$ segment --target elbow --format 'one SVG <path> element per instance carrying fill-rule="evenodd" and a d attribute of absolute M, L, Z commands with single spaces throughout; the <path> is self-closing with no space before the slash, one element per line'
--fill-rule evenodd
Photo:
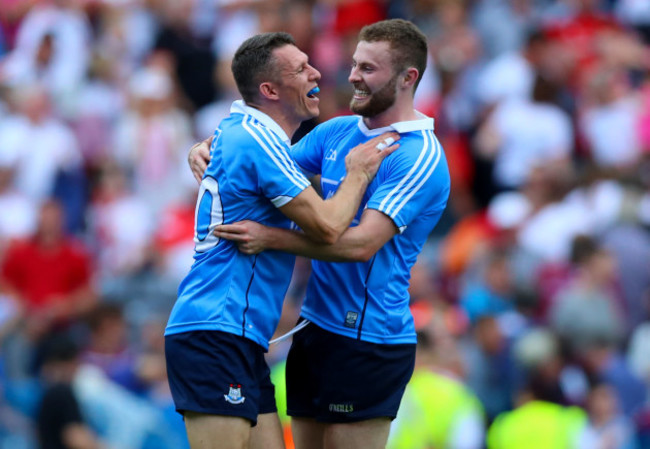
<path fill-rule="evenodd" d="M 342 234 L 344 230 L 340 230 L 335 228 L 331 226 L 322 226 L 317 229 L 309 231 L 304 230 L 306 234 L 313 242 L 326 245 L 331 245 L 336 243 Z"/>
<path fill-rule="evenodd" d="M 360 262 L 365 263 L 370 261 L 376 252 L 374 249 L 366 247 L 359 247 L 352 251 L 349 255 L 349 261 L 354 262 Z"/>
<path fill-rule="evenodd" d="M 331 228 L 328 229 L 322 233 L 321 238 L 321 243 L 328 245 L 332 245 L 336 243 L 340 237 L 342 233 L 343 232 L 338 232 L 338 230 Z"/>

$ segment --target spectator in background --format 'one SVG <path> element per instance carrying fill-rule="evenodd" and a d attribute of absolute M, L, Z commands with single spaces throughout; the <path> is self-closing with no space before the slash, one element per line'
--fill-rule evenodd
<path fill-rule="evenodd" d="M 0 152 L 15 160 L 14 184 L 17 190 L 38 205 L 56 193 L 59 188 L 69 193 L 61 198 L 66 212 L 66 223 L 71 229 L 78 230 L 83 212 L 83 185 L 82 160 L 77 141 L 70 128 L 55 116 L 56 110 L 44 88 L 39 85 L 22 85 L 12 90 L 11 100 L 16 112 L 0 122 Z"/>
<path fill-rule="evenodd" d="M 121 306 L 110 302 L 103 302 L 94 307 L 86 316 L 86 320 L 89 330 L 88 344 L 81 350 L 81 359 L 85 363 L 100 367 L 109 379 L 133 392 L 140 393 L 143 385 L 138 380 L 136 372 L 137 355 L 129 343 L 126 323 Z"/>
<path fill-rule="evenodd" d="M 586 421 L 586 414 L 579 407 L 566 407 L 567 399 L 561 385 L 561 373 L 563 369 L 563 362 L 559 352 L 559 348 L 552 334 L 542 329 L 535 329 L 523 336 L 516 344 L 514 351 L 517 362 L 524 370 L 523 382 L 516 387 L 515 409 L 498 415 L 488 430 L 487 445 L 488 449 L 520 449 L 575 448 Z"/>
<path fill-rule="evenodd" d="M 94 45 L 94 58 L 100 57 L 109 62 L 117 80 L 124 81 L 144 63 L 150 55 L 154 47 L 156 35 L 159 25 L 157 18 L 159 2 L 149 3 L 136 1 L 132 2 L 103 2 L 98 18 L 97 35 Z"/>
<path fill-rule="evenodd" d="M 90 57 L 91 31 L 87 18 L 78 8 L 74 0 L 54 0 L 50 2 L 40 2 L 31 8 L 22 22 L 18 31 L 14 48 L 2 65 L 0 77 L 9 85 L 42 83 L 58 105 L 64 112 L 75 91 L 85 76 Z"/>
<path fill-rule="evenodd" d="M 431 21 L 434 25 L 429 35 L 430 53 L 438 69 L 441 83 L 441 91 L 443 95 L 436 120 L 442 118 L 454 128 L 466 131 L 472 127 L 479 111 L 474 93 L 476 78 L 479 72 L 481 49 L 479 37 L 469 22 L 469 6 L 466 2 L 442 1 L 436 3 L 436 13 Z"/>
<path fill-rule="evenodd" d="M 148 66 L 135 73 L 129 81 L 130 107 L 117 123 L 114 138 L 114 154 L 124 169 L 131 173 L 135 194 L 148 204 L 148 209 L 153 219 L 157 218 L 164 207 L 178 198 L 180 191 L 178 186 L 192 181 L 192 177 L 181 169 L 185 156 L 186 148 L 190 146 L 192 138 L 192 130 L 188 114 L 177 107 L 173 81 L 167 69 L 160 64 L 157 66 Z"/>
<path fill-rule="evenodd" d="M 512 357 L 510 344 L 505 338 L 497 321 L 494 317 L 487 315 L 482 317 L 473 325 L 471 334 L 463 341 L 462 354 L 465 360 L 466 380 L 468 386 L 477 396 L 485 409 L 486 417 L 490 421 L 499 414 L 512 408 L 518 373 Z"/>
<path fill-rule="evenodd" d="M 71 127 L 76 135 L 86 171 L 90 178 L 94 176 L 106 159 L 113 159 L 114 151 L 111 144 L 112 133 L 119 118 L 125 109 L 126 95 L 120 88 L 120 77 L 118 64 L 104 56 L 96 52 L 92 60 L 88 78 L 79 88 L 72 105 L 69 117 Z"/>
<path fill-rule="evenodd" d="M 40 449 L 101 449 L 105 447 L 85 421 L 83 415 L 77 394 L 74 390 L 72 384 L 75 378 L 79 365 L 79 351 L 74 342 L 63 335 L 52 334 L 49 339 L 44 349 L 41 371 L 45 385 L 42 399 L 40 403 L 37 418 Z"/>
<path fill-rule="evenodd" d="M 637 327 L 631 337 L 627 354 L 627 361 L 634 374 L 645 382 L 650 396 L 650 351 L 647 350 L 650 345 L 650 322 L 646 321 Z"/>
<path fill-rule="evenodd" d="M 465 289 L 460 299 L 460 303 L 472 324 L 476 323 L 482 316 L 493 316 L 497 317 L 507 312 L 514 310 L 514 294 L 508 254 L 497 250 L 488 250 L 489 254 L 484 258 L 484 262 L 477 270 L 479 274 L 469 275 Z"/>
<path fill-rule="evenodd" d="M 92 282 L 93 268 L 85 248 L 80 242 L 69 237 L 65 232 L 61 205 L 53 199 L 44 203 L 41 208 L 36 233 L 29 239 L 15 242 L 8 250 L 0 268 L 0 288 L 16 299 L 25 311 L 19 339 L 26 339 L 27 348 L 42 341 L 43 336 L 52 330 L 65 328 L 70 326 L 95 303 L 96 299 Z M 25 375 L 30 373 L 30 353 L 21 352 L 13 362 L 13 369 L 23 370 L 20 374 Z"/>
<path fill-rule="evenodd" d="M 124 291 L 131 279 L 143 270 L 151 261 L 151 242 L 154 229 L 154 217 L 149 204 L 142 198 L 135 195 L 130 187 L 125 169 L 113 160 L 106 160 L 99 168 L 96 184 L 87 212 L 89 241 L 97 263 L 97 271 L 100 283 L 100 288 L 103 294 L 111 297 L 130 298 L 129 293 Z"/>
<path fill-rule="evenodd" d="M 624 312 L 621 308 L 622 300 L 614 289 L 616 269 L 612 256 L 590 237 L 579 236 L 573 241 L 571 260 L 575 273 L 568 285 L 558 291 L 551 307 L 549 320 L 551 325 L 575 353 L 596 342 L 605 341 L 615 345 L 621 342 L 625 329 Z"/>
<path fill-rule="evenodd" d="M 621 411 L 629 419 L 642 410 L 646 402 L 647 392 L 647 387 L 643 382 L 632 370 L 626 362 L 621 351 L 607 340 L 593 343 L 579 353 L 579 359 L 589 377 L 597 383 L 605 383 L 611 386 L 616 395 Z"/>
<path fill-rule="evenodd" d="M 166 0 L 161 3 L 161 27 L 158 32 L 155 47 L 158 51 L 163 51 L 170 57 L 175 76 L 178 81 L 185 100 L 189 102 L 188 107 L 192 110 L 196 110 L 204 106 L 217 97 L 219 85 L 214 82 L 215 57 L 210 47 L 209 37 L 199 35 L 192 26 L 193 0 Z"/>
<path fill-rule="evenodd" d="M 607 384 L 600 384 L 594 386 L 590 392 L 586 406 L 589 418 L 579 438 L 577 449 L 634 449 L 638 448 L 634 439 L 632 422 L 620 413 L 616 393 Z"/>
<path fill-rule="evenodd" d="M 579 119 L 579 129 L 586 140 L 586 150 L 595 165 L 599 167 L 617 169 L 624 173 L 632 170 L 639 161 L 641 154 L 640 134 L 638 128 L 641 113 L 639 97 L 633 93 L 627 73 L 621 68 L 600 66 L 593 69 L 586 82 L 583 109 Z"/>
<path fill-rule="evenodd" d="M 539 31 L 530 32 L 522 49 L 516 49 L 503 53 L 488 61 L 480 72 L 477 82 L 477 95 L 484 107 L 492 107 L 504 100 L 527 99 L 531 97 L 536 74 L 550 51 L 548 41 L 545 35 Z"/>
<path fill-rule="evenodd" d="M 11 211 L 11 213 L 4 213 L 0 214 L 0 260 L 2 260 L 4 252 L 11 241 L 17 238 L 25 238 L 34 231 L 37 214 L 37 208 L 35 204 L 17 190 L 13 185 L 13 180 L 15 173 L 15 161 L 11 155 L 0 151 L 0 210 L 7 211 Z"/>
<path fill-rule="evenodd" d="M 543 264 L 561 264 L 569 259 L 573 239 L 578 235 L 589 235 L 593 233 L 593 223 L 592 218 L 589 214 L 585 214 L 583 208 L 577 208 L 565 199 L 573 181 L 566 173 L 559 172 L 548 166 L 536 166 L 531 170 L 527 183 L 521 188 L 522 192 L 531 203 L 531 213 L 518 229 L 517 238 L 519 245 L 534 256 Z"/>
<path fill-rule="evenodd" d="M 534 26 L 539 6 L 528 0 L 518 0 L 507 2 L 503 2 L 499 0 L 485 0 L 475 5 L 473 17 L 473 23 L 481 38 L 486 56 L 493 60 L 504 54 L 517 51 L 525 45 L 527 31 Z M 509 27 L 503 27 L 502 23 L 508 23 Z"/>
<path fill-rule="evenodd" d="M 88 343 L 81 353 L 82 368 L 77 379 L 76 386 L 88 415 L 94 417 L 92 425 L 116 448 L 131 447 L 135 449 L 180 449 L 188 447 L 182 419 L 175 411 L 168 385 L 165 368 L 163 331 L 165 323 L 162 317 L 151 312 L 147 318 L 139 317 L 140 323 L 127 323 L 123 306 L 115 303 L 105 302 L 97 305 L 86 317 L 90 332 Z M 102 397 L 102 388 L 115 392 L 114 398 Z M 119 412 L 121 406 L 134 408 L 129 412 Z M 137 335 L 129 335 L 130 330 Z"/>
<path fill-rule="evenodd" d="M 519 405 L 515 410 L 504 413 L 498 417 L 489 429 L 487 440 L 489 449 L 518 449 L 525 448 L 529 449 L 568 448 L 575 447 L 586 420 L 584 412 L 579 407 L 567 407 L 547 401 L 530 391 L 525 391 Z"/>
<path fill-rule="evenodd" d="M 549 170 L 567 174 L 571 168 L 570 161 L 573 145 L 573 132 L 570 116 L 556 104 L 559 95 L 557 86 L 542 75 L 536 74 L 533 79 L 530 96 L 525 95 L 500 102 L 478 131 L 475 143 L 479 155 L 494 160 L 493 180 L 499 190 L 520 188 L 527 182 L 531 171 L 536 166 L 546 166 Z"/>

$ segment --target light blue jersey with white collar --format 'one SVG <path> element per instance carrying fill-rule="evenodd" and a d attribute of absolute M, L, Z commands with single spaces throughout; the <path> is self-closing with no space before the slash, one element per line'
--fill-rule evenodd
<path fill-rule="evenodd" d="M 292 156 L 305 171 L 321 175 L 321 187 L 325 198 L 332 197 L 345 175 L 345 155 L 355 146 L 387 131 L 400 132 L 400 148 L 383 161 L 376 176 L 368 187 L 352 226 L 356 226 L 365 208 L 375 209 L 389 217 L 400 231 L 366 263 L 349 263 L 314 261 L 301 315 L 321 327 L 334 333 L 374 343 L 391 344 L 416 343 L 413 320 L 409 308 L 409 288 L 410 271 L 428 236 L 438 221 L 447 203 L 450 189 L 450 177 L 444 152 L 433 131 L 433 119 L 420 114 L 420 119 L 397 123 L 385 128 L 369 130 L 359 116 L 349 116 L 332 119 L 318 126 L 292 148 Z"/>
<path fill-rule="evenodd" d="M 222 121 L 216 131 L 211 148 L 211 160 L 203 177 L 197 201 L 195 216 L 195 260 L 188 274 L 180 284 L 177 299 L 170 316 L 165 335 L 197 330 L 213 330 L 231 333 L 248 338 L 266 348 L 279 320 L 285 295 L 291 278 L 295 257 L 284 252 L 266 251 L 253 256 L 240 253 L 233 242 L 217 238 L 212 232 L 217 225 L 228 224 L 243 220 L 252 220 L 272 227 L 291 228 L 291 221 L 276 208 L 285 205 L 311 184 L 289 155 L 289 138 L 279 125 L 265 114 L 238 101 L 232 105 L 230 116 Z"/>

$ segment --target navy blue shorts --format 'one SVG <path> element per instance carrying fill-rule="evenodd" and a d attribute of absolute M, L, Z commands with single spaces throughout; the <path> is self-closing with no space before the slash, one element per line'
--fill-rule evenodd
<path fill-rule="evenodd" d="M 257 423 L 258 414 L 277 412 L 274 387 L 270 379 L 270 370 L 264 358 L 264 349 L 253 341 L 233 334 L 216 331 L 194 331 L 165 336 L 165 351 L 169 383 L 176 410 L 182 414 L 185 410 L 207 414 L 243 417 L 251 421 L 253 426 Z"/>
<path fill-rule="evenodd" d="M 295 417 L 313 418 L 320 422 L 335 423 L 347 423 L 382 417 L 395 418 L 406 386 L 414 370 L 415 356 L 415 344 L 401 344 L 395 345 L 370 343 L 331 333 L 311 323 L 293 336 L 293 342 L 287 358 L 287 406 L 289 415 Z"/>

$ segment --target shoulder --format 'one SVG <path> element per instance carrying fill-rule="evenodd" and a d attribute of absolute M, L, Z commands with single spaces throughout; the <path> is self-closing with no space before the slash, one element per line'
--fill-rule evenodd
<path fill-rule="evenodd" d="M 235 149 L 239 150 L 240 148 L 267 150 L 271 148 L 288 148 L 277 134 L 251 116 L 239 114 L 223 121 L 220 125 L 221 133 L 219 139 L 226 145 L 231 146 Z M 237 153 L 242 153 L 238 150 Z"/>
<path fill-rule="evenodd" d="M 3 259 L 6 261 L 10 260 L 15 260 L 15 258 L 31 252 L 35 247 L 35 245 L 32 238 L 18 238 L 11 240 L 6 250 L 6 254 L 7 256 Z"/>
<path fill-rule="evenodd" d="M 355 115 L 346 115 L 342 116 L 336 117 L 324 122 L 329 123 L 333 126 L 357 126 L 360 120 L 359 116 Z"/>
<path fill-rule="evenodd" d="M 347 116 L 342 116 L 333 118 L 326 121 L 316 126 L 315 130 L 319 130 L 321 131 L 325 130 L 332 131 L 347 131 L 357 127 L 359 122 L 359 116 L 349 115 Z"/>
<path fill-rule="evenodd" d="M 431 168 L 446 167 L 446 159 L 443 147 L 433 132 L 428 130 L 404 133 L 399 141 L 400 147 L 394 153 L 389 156 L 389 160 L 396 161 L 393 163 L 404 164 L 413 167 L 419 166 Z"/>

